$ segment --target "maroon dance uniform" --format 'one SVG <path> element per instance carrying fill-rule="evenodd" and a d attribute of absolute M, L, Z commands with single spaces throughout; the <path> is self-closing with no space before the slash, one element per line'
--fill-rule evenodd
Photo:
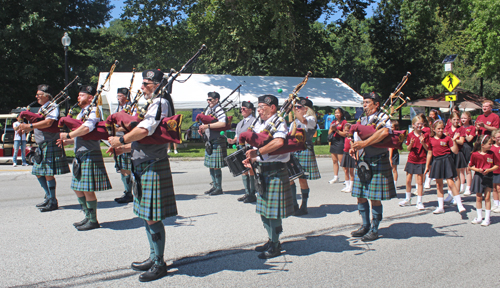
<path fill-rule="evenodd" d="M 453 147 L 453 141 L 451 137 L 443 135 L 441 138 L 437 139 L 434 137 L 430 137 L 427 144 L 430 151 L 431 149 L 433 157 L 443 156 L 444 155 L 452 153 L 451 151 L 451 147 Z"/>
<path fill-rule="evenodd" d="M 470 161 L 469 166 L 484 170 L 489 169 L 498 164 L 497 158 L 492 151 L 487 151 L 486 153 L 482 154 L 478 151 L 472 153 Z M 485 175 L 479 172 L 475 172 L 473 180 L 471 186 L 471 191 L 477 193 L 482 193 L 485 188 L 493 188 L 493 180 L 494 174 L 491 172 Z"/>
<path fill-rule="evenodd" d="M 433 159 L 429 177 L 436 179 L 448 179 L 457 177 L 457 172 L 454 159 L 451 154 L 451 147 L 453 147 L 453 141 L 451 137 L 443 135 L 443 136 L 437 139 L 434 137 L 430 137 L 427 143 L 429 150 L 432 150 Z"/>
<path fill-rule="evenodd" d="M 406 142 L 407 147 L 409 145 L 412 139 L 415 139 L 409 154 L 408 157 L 408 162 L 416 164 L 425 164 L 426 162 L 427 152 L 420 141 L 419 137 L 415 135 L 413 131 L 412 132 L 408 134 Z M 423 130 L 422 133 L 425 138 L 426 143 L 428 140 L 428 136 L 427 134 L 423 134 Z"/>

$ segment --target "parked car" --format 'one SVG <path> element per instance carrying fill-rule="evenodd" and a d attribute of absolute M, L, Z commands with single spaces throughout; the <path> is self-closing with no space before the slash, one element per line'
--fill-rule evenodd
<path fill-rule="evenodd" d="M 12 159 L 14 151 L 14 130 L 12 125 L 16 120 L 18 114 L 14 113 L 10 114 L 0 114 L 0 120 L 3 127 L 1 131 L 0 154 L 0 163 L 12 163 Z M 34 162 L 34 156 L 37 145 L 33 140 L 34 136 L 30 133 L 26 136 L 27 142 L 25 153 L 27 162 L 32 165 Z M 21 155 L 21 151 L 18 151 L 18 158 L 20 161 Z"/>

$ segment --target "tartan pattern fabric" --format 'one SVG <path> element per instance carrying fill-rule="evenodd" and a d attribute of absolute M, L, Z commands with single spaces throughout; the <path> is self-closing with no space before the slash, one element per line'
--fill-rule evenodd
<path fill-rule="evenodd" d="M 41 164 L 33 163 L 32 173 L 33 175 L 42 176 L 51 176 L 65 174 L 70 173 L 69 165 L 68 164 L 65 153 L 63 149 L 57 146 L 55 141 L 51 142 L 45 142 L 39 146 L 42 151 L 43 157 Z"/>
<path fill-rule="evenodd" d="M 316 159 L 314 152 L 309 150 L 310 149 L 307 149 L 303 150 L 294 152 L 294 154 L 297 159 L 301 165 L 304 171 L 304 175 L 303 175 L 299 178 L 310 180 L 316 180 L 321 178 Z"/>
<path fill-rule="evenodd" d="M 258 192 L 257 194 L 256 212 L 269 219 L 282 219 L 294 214 L 293 200 L 290 188 L 290 183 L 287 169 L 285 168 L 273 174 L 273 171 L 264 173 L 267 190 L 264 196 L 261 196 Z M 273 162 L 266 162 L 264 165 L 268 163 L 275 163 Z"/>
<path fill-rule="evenodd" d="M 104 164 L 102 155 L 102 151 L 96 151 L 92 150 L 92 151 L 85 153 L 80 156 L 81 173 L 80 178 L 72 177 L 71 189 L 76 191 L 91 192 L 107 190 L 112 189 Z"/>
<path fill-rule="evenodd" d="M 144 162 L 134 168 L 134 174 L 140 175 L 140 180 L 142 187 L 142 197 L 139 199 L 134 196 L 134 214 L 145 220 L 154 221 L 160 221 L 168 217 L 177 215 L 177 210 L 169 159 L 166 157 L 150 164 L 150 162 Z"/>
<path fill-rule="evenodd" d="M 120 166 L 120 169 L 132 171 L 131 153 L 125 153 L 118 156 L 118 162 Z"/>
<path fill-rule="evenodd" d="M 394 184 L 393 175 L 388 156 L 386 153 L 384 156 L 364 157 L 361 159 L 369 164 L 372 171 L 372 179 L 367 183 L 361 182 L 356 169 L 355 172 L 353 189 L 351 196 L 359 198 L 363 198 L 371 200 L 388 200 L 397 196 Z"/>
<path fill-rule="evenodd" d="M 225 157 L 227 157 L 227 149 L 222 145 L 226 145 L 225 143 L 221 144 L 217 143 L 213 143 L 213 151 L 211 155 L 208 155 L 205 150 L 205 155 L 204 166 L 210 168 L 222 168 L 227 166 L 226 162 L 224 160 Z"/>

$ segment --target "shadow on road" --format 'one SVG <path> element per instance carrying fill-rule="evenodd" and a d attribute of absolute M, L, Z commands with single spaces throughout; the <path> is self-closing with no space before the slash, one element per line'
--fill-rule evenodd
<path fill-rule="evenodd" d="M 379 229 L 379 233 L 383 238 L 396 239 L 408 239 L 414 237 L 428 237 L 447 236 L 451 236 L 448 234 L 439 232 L 434 228 L 432 224 L 426 223 L 406 223 L 397 223 L 393 224 L 386 228 Z"/>
<path fill-rule="evenodd" d="M 327 214 L 339 214 L 342 212 L 352 212 L 357 211 L 357 204 L 353 205 L 349 204 L 324 204 L 326 205 L 321 205 L 318 207 L 308 207 L 308 214 L 300 217 L 303 218 L 322 218 L 327 216 Z"/>

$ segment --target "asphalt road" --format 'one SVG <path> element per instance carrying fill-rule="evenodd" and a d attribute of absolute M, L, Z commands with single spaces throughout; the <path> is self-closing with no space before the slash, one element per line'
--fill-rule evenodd
<path fill-rule="evenodd" d="M 268 239 L 254 204 L 244 204 L 235 200 L 244 193 L 241 178 L 233 178 L 227 168 L 223 169 L 223 183 L 224 195 L 207 196 L 202 193 L 209 188 L 210 177 L 201 160 L 183 161 L 175 160 L 171 163 L 179 215 L 165 220 L 167 240 L 165 258 L 170 267 L 168 277 L 149 283 L 139 283 L 139 273 L 129 268 L 131 262 L 146 259 L 150 252 L 142 221 L 133 215 L 132 204 L 118 205 L 112 199 L 121 195 L 123 188 L 119 175 L 113 171 L 113 163 L 105 163 L 114 189 L 98 193 L 98 218 L 103 228 L 84 232 L 77 231 L 71 224 L 83 218 L 76 197 L 70 188 L 71 174 L 57 177 L 57 191 L 60 210 L 41 214 L 34 206 L 42 200 L 43 192 L 28 167 L 0 165 L 0 254 L 1 260 L 0 287 L 166 287 L 316 287 L 416 287 L 499 286 L 499 214 L 492 214 L 492 223 L 488 228 L 469 223 L 476 216 L 474 196 L 464 198 L 467 213 L 463 218 L 453 206 L 446 208 L 446 213 L 438 215 L 431 214 L 437 204 L 435 186 L 423 196 L 427 210 L 419 211 L 414 206 L 402 208 L 397 206 L 400 198 L 384 202 L 384 216 L 379 232 L 383 237 L 368 244 L 351 237 L 349 233 L 361 223 L 355 199 L 348 194 L 340 192 L 343 183 L 327 184 L 333 175 L 331 159 L 319 158 L 319 164 L 323 179 L 310 182 L 309 214 L 303 217 L 289 217 L 283 221 L 282 247 L 285 251 L 282 256 L 265 261 L 258 258 L 253 248 Z M 404 199 L 404 167 L 400 164 L 398 197 Z M 402 154 L 400 162 L 405 163 L 406 155 Z"/>

